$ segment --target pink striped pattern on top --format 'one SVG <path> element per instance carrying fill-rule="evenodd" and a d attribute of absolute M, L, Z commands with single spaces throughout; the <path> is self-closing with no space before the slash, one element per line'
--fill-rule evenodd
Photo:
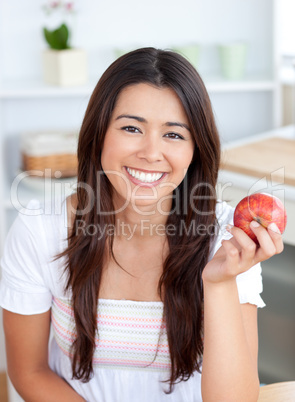
<path fill-rule="evenodd" d="M 168 343 L 165 323 L 163 319 L 163 302 L 141 302 L 126 300 L 121 300 L 99 299 L 98 312 L 97 316 L 98 324 L 98 332 L 96 338 L 96 348 L 93 361 L 94 367 L 109 367 L 127 369 L 142 369 L 156 371 L 170 371 L 171 365 L 170 361 Z M 52 311 L 52 323 L 54 331 L 54 336 L 59 347 L 67 356 L 71 357 L 71 346 L 76 335 L 73 311 L 70 300 L 63 298 L 53 298 Z"/>

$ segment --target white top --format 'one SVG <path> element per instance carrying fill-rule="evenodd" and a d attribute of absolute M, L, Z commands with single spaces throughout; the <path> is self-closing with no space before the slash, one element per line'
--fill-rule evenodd
<path fill-rule="evenodd" d="M 67 215 L 65 198 L 48 203 L 42 204 L 36 200 L 31 200 L 26 210 L 21 211 L 12 226 L 7 237 L 3 256 L 1 262 L 3 272 L 0 288 L 0 304 L 3 308 L 16 313 L 28 315 L 42 313 L 51 308 L 53 336 L 50 343 L 49 360 L 50 367 L 62 377 L 82 396 L 88 401 L 110 402 L 148 402 L 179 401 L 194 402 L 201 401 L 201 375 L 197 372 L 187 381 L 183 381 L 176 385 L 174 391 L 168 395 L 162 390 L 168 389 L 168 384 L 160 382 L 169 378 L 170 363 L 168 345 L 162 302 L 99 299 L 98 312 L 98 333 L 96 341 L 97 347 L 94 354 L 94 377 L 87 383 L 71 379 L 70 346 L 75 335 L 75 330 L 70 295 L 64 292 L 65 278 L 63 272 L 64 258 L 52 262 L 53 256 L 64 250 L 67 245 Z M 251 303 L 261 307 L 265 306 L 260 296 L 262 289 L 261 266 L 258 264 L 236 278 L 241 303 Z M 219 234 L 212 248 L 211 256 L 220 248 L 222 238 L 230 236 L 225 230 L 226 223 L 232 223 L 233 209 L 224 202 L 217 205 L 217 215 L 220 225 Z M 30 209 L 30 215 L 22 214 Z"/>

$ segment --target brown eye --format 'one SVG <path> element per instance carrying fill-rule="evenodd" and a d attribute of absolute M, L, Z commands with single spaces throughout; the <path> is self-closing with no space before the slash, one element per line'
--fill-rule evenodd
<path fill-rule="evenodd" d="M 136 133 L 141 131 L 137 128 L 133 126 L 125 126 L 121 128 L 123 129 L 122 130 L 132 133 Z"/>
<path fill-rule="evenodd" d="M 176 133 L 171 132 L 173 133 L 171 133 L 170 133 L 165 134 L 169 136 L 169 138 L 176 139 L 182 139 L 182 140 L 185 138 L 180 135 Z"/>

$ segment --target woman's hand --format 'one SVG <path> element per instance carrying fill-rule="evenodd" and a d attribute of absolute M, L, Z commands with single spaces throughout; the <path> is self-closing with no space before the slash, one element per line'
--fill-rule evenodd
<path fill-rule="evenodd" d="M 244 272 L 256 264 L 282 252 L 284 247 L 281 234 L 275 224 L 270 224 L 267 229 L 255 221 L 251 221 L 251 228 L 257 237 L 260 246 L 256 246 L 255 242 L 242 230 L 237 227 L 229 225 L 227 229 L 233 236 L 231 239 L 222 241 L 222 245 L 218 250 L 214 256 L 205 267 L 202 276 L 204 281 L 208 283 L 219 283 L 228 281 L 235 278 L 239 274 Z"/>

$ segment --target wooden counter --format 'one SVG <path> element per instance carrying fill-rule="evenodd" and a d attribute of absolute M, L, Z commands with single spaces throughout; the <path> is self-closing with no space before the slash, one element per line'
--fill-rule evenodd
<path fill-rule="evenodd" d="M 291 139 L 276 137 L 274 137 L 224 150 L 222 154 L 222 163 L 221 168 L 225 170 L 260 178 L 265 177 L 270 180 L 280 183 L 284 183 L 288 185 L 295 186 L 295 139 Z"/>
<path fill-rule="evenodd" d="M 294 402 L 295 400 L 295 381 L 292 381 L 288 382 L 284 382 L 272 384 L 267 385 L 260 387 L 260 392 L 258 402 Z"/>

